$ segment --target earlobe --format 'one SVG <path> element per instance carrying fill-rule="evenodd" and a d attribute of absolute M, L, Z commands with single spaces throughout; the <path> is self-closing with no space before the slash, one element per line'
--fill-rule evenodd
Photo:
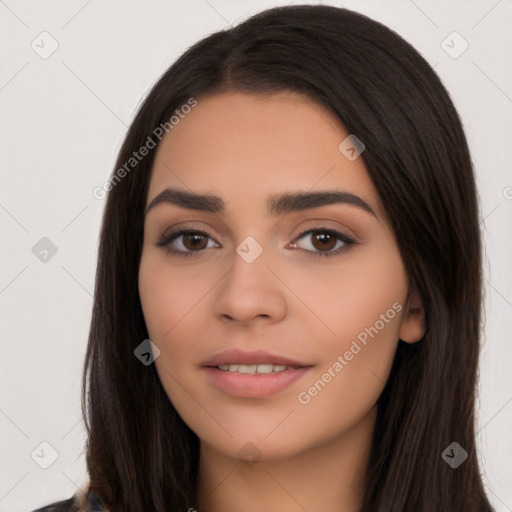
<path fill-rule="evenodd" d="M 422 301 L 416 289 L 415 289 L 410 292 L 402 318 L 398 334 L 399 335 L 399 339 L 407 343 L 414 343 L 420 341 L 423 337 L 425 333 L 425 329 L 424 310 Z"/>

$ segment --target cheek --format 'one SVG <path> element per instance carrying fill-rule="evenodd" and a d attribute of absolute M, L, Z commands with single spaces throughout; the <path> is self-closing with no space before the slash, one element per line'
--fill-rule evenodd
<path fill-rule="evenodd" d="M 160 354 L 155 361 L 155 366 L 160 379 L 170 400 L 175 404 L 180 402 L 180 387 L 177 383 L 183 382 L 182 372 L 190 358 L 190 353 L 193 345 L 187 341 L 194 338 L 193 326 L 189 323 L 187 314 L 192 314 L 193 305 L 198 301 L 198 285 L 197 281 L 191 286 L 185 286 L 183 275 L 176 271 L 170 272 L 171 265 L 166 264 L 165 259 L 160 256 L 149 251 L 143 252 L 140 265 L 138 282 L 141 305 L 149 337 L 160 350 Z M 180 338 L 180 333 L 184 326 L 188 329 L 189 339 Z"/>
<path fill-rule="evenodd" d="M 172 334 L 177 330 L 181 323 L 197 306 L 203 297 L 207 294 L 210 287 L 209 280 L 197 273 L 193 275 L 188 272 L 182 272 L 178 271 L 160 255 L 149 251 L 142 255 L 139 271 L 139 293 L 144 317 L 150 338 L 156 342 L 164 342 L 173 338 Z"/>
<path fill-rule="evenodd" d="M 337 320 L 331 319 L 337 336 L 320 338 L 323 356 L 322 362 L 299 391 L 296 397 L 299 409 L 296 418 L 300 416 L 303 427 L 313 435 L 320 424 L 322 428 L 315 435 L 326 440 L 342 431 L 348 430 L 363 418 L 375 405 L 387 381 L 398 342 L 398 333 L 401 315 L 403 310 L 400 302 L 393 302 L 384 294 L 380 300 L 369 301 L 356 298 L 349 310 L 340 314 Z"/>
<path fill-rule="evenodd" d="M 211 272 L 196 269 L 178 270 L 157 252 L 149 250 L 142 254 L 138 279 L 140 300 L 149 337 L 160 350 L 160 355 L 154 362 L 161 381 L 170 399 L 185 409 L 190 407 L 187 393 L 183 393 L 182 383 L 188 389 L 194 381 L 192 377 L 196 363 L 201 359 L 197 353 L 200 348 L 198 340 L 204 339 L 206 328 L 204 319 L 207 318 L 208 296 L 217 279 Z"/>
<path fill-rule="evenodd" d="M 369 252 L 367 256 L 361 252 L 353 255 L 345 270 L 340 266 L 336 273 L 331 273 L 328 280 L 325 275 L 314 284 L 303 280 L 303 292 L 309 295 L 311 303 L 315 305 L 315 311 L 329 330 L 323 329 L 324 334 L 317 337 L 317 349 L 322 356 L 318 369 L 302 390 L 303 394 L 299 402 L 320 415 L 339 411 L 340 421 L 349 410 L 355 413 L 371 406 L 378 398 L 387 380 L 398 342 L 398 335 L 404 302 L 407 294 L 407 277 L 398 252 L 394 250 L 378 251 L 379 257 Z"/>
<path fill-rule="evenodd" d="M 309 274 L 305 272 L 299 276 L 287 275 L 284 280 L 294 283 L 294 292 L 308 308 L 310 313 L 304 310 L 304 319 L 296 320 L 309 328 L 316 328 L 317 337 L 322 345 L 325 353 L 342 352 L 349 349 L 351 342 L 358 337 L 364 344 L 365 336 L 369 338 L 368 329 L 374 334 L 375 339 L 382 340 L 382 347 L 393 345 L 397 338 L 401 313 L 407 293 L 407 276 L 398 252 L 395 247 L 381 243 L 372 248 L 365 248 L 348 254 L 338 266 L 331 265 L 319 266 Z M 281 274 L 291 271 L 283 268 Z"/>

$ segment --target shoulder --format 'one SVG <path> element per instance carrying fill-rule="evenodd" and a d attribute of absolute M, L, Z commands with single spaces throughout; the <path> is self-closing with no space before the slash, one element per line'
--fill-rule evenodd
<path fill-rule="evenodd" d="M 76 495 L 68 499 L 52 503 L 44 506 L 31 512 L 76 512 L 78 505 L 78 501 Z"/>

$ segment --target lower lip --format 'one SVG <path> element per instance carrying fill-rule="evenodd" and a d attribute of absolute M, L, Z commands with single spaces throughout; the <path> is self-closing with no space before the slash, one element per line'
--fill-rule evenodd
<path fill-rule="evenodd" d="M 236 372 L 224 371 L 217 368 L 209 367 L 203 367 L 212 384 L 227 394 L 234 397 L 249 398 L 257 398 L 266 397 L 277 393 L 285 389 L 307 372 L 312 367 L 304 367 L 289 369 L 279 372 L 274 372 L 267 374 L 244 374 Z"/>

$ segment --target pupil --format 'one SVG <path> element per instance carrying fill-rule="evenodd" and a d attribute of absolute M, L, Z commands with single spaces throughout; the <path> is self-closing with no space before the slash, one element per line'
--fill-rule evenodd
<path fill-rule="evenodd" d="M 329 235 L 321 234 L 319 235 L 318 235 L 320 239 L 321 240 L 323 241 L 321 242 L 325 242 L 329 237 Z"/>

